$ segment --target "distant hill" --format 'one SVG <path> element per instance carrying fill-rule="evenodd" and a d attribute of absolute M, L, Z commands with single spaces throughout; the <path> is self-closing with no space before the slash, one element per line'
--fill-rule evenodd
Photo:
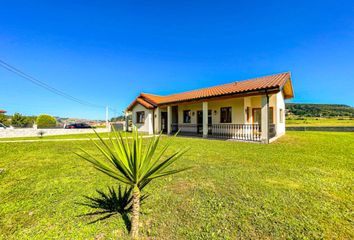
<path fill-rule="evenodd" d="M 288 118 L 290 116 L 313 117 L 354 117 L 354 108 L 350 106 L 346 105 L 336 104 L 313 104 L 291 103 L 286 103 L 287 114 Z"/>

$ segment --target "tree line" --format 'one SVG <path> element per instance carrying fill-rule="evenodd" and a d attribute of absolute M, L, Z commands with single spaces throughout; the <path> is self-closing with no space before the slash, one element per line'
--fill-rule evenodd
<path fill-rule="evenodd" d="M 49 128 L 57 126 L 57 122 L 55 118 L 49 115 L 45 114 L 44 114 L 37 116 L 26 116 L 19 113 L 14 113 L 16 114 L 10 115 L 0 114 L 0 123 L 8 127 L 11 126 L 18 128 L 22 128 L 33 127 L 34 123 L 35 125 L 36 123 L 38 128 Z"/>
<path fill-rule="evenodd" d="M 346 105 L 338 104 L 313 104 L 291 103 L 286 103 L 286 109 L 287 115 L 288 117 L 292 116 L 309 117 L 347 117 L 354 118 L 354 108 L 350 106 Z"/>

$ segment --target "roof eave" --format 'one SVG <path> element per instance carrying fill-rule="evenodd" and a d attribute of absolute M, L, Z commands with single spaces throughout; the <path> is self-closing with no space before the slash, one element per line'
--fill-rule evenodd
<path fill-rule="evenodd" d="M 281 92 L 282 91 L 284 95 L 284 99 L 289 99 L 294 98 L 294 94 L 291 78 L 290 76 L 280 88 Z"/>
<path fill-rule="evenodd" d="M 163 102 L 156 105 L 159 106 L 163 106 L 177 104 L 183 103 L 200 101 L 208 99 L 216 99 L 225 97 L 229 97 L 233 96 L 238 97 L 242 97 L 245 95 L 252 95 L 266 93 L 264 92 L 271 93 L 275 93 L 280 91 L 280 88 L 278 87 L 274 87 L 270 88 L 263 88 L 254 90 L 238 92 L 234 93 L 225 94 L 221 94 L 213 96 L 197 98 L 187 99 L 189 100 L 184 100 L 169 102 Z"/>
<path fill-rule="evenodd" d="M 149 106 L 147 106 L 143 104 L 138 101 L 138 98 L 142 96 L 140 95 L 136 98 L 135 98 L 133 102 L 126 108 L 126 112 L 132 111 L 133 108 L 138 104 L 139 104 L 146 108 L 147 109 L 152 109 L 156 108 L 156 104 L 150 102 L 145 99 L 142 100 L 145 101 L 151 105 L 151 107 Z"/>

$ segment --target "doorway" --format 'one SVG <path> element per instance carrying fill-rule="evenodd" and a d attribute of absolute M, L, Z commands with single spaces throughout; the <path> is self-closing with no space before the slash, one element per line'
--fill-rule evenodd
<path fill-rule="evenodd" d="M 198 112 L 197 110 L 197 132 L 198 134 L 202 134 L 203 132 L 203 111 L 199 110 Z M 212 118 L 212 110 L 208 110 L 208 134 L 211 134 Z"/>
<path fill-rule="evenodd" d="M 167 118 L 167 112 L 161 112 L 161 129 L 162 133 L 167 133 L 167 123 L 168 125 Z"/>
<path fill-rule="evenodd" d="M 197 132 L 198 134 L 202 134 L 203 130 L 203 112 L 199 110 L 198 112 L 197 110 Z"/>

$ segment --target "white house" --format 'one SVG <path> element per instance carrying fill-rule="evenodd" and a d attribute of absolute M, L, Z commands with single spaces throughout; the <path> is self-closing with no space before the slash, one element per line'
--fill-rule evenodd
<path fill-rule="evenodd" d="M 130 104 L 126 110 L 126 114 L 132 114 L 132 123 L 137 127 L 138 131 L 151 134 L 163 132 L 169 134 L 179 131 L 179 135 L 197 135 L 207 138 L 214 138 L 233 139 L 268 143 L 285 133 L 285 99 L 289 99 L 294 96 L 290 72 L 277 74 L 206 88 L 164 96 L 142 93 Z"/>

